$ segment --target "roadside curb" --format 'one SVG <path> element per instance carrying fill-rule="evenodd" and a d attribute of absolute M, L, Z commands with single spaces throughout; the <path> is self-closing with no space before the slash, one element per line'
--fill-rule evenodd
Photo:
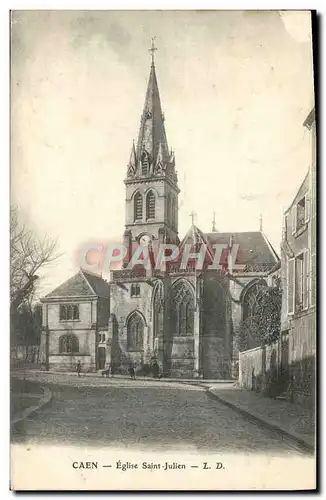
<path fill-rule="evenodd" d="M 226 399 L 218 395 L 211 391 L 211 388 L 207 388 L 206 391 L 207 395 L 212 398 L 217 400 L 222 403 L 236 411 L 247 419 L 261 426 L 279 434 L 283 437 L 295 443 L 299 447 L 307 452 L 311 453 L 315 453 L 315 447 L 308 442 L 300 436 L 295 433 L 284 429 L 275 423 L 267 420 L 258 415 L 253 412 L 247 411 Z"/>
<path fill-rule="evenodd" d="M 43 391 L 44 393 L 39 402 L 35 405 L 29 407 L 24 410 L 18 415 L 12 419 L 10 423 L 11 423 L 12 426 L 22 421 L 28 417 L 35 412 L 40 410 L 42 408 L 48 403 L 49 403 L 52 398 L 52 393 L 50 389 L 44 386 Z"/>

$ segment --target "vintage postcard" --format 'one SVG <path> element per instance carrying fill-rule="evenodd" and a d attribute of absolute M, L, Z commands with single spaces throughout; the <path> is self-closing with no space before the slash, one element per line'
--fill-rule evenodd
<path fill-rule="evenodd" d="M 315 424 L 316 336 L 316 137 L 313 41 L 314 14 L 310 11 L 18 10 L 10 12 L 11 48 L 11 122 L 10 295 L 11 359 L 11 490 L 312 490 L 316 488 Z"/>

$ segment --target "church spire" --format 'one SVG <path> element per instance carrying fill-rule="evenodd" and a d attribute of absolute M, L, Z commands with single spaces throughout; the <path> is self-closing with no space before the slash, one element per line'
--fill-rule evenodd
<path fill-rule="evenodd" d="M 162 110 L 155 68 L 154 55 L 157 49 L 154 44 L 154 36 L 150 50 L 151 56 L 151 65 L 145 100 L 135 152 L 137 166 L 135 176 L 143 177 L 160 176 L 169 176 L 175 185 L 177 181 L 175 171 L 174 158 L 171 157 L 168 146 L 164 123 L 164 115 Z M 127 177 L 133 177 L 132 168 L 130 171 L 128 166 L 128 173 Z"/>

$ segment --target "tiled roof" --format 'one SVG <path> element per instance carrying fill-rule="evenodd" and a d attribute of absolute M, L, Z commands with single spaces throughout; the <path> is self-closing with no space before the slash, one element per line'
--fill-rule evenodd
<path fill-rule="evenodd" d="M 91 296 L 97 296 L 107 298 L 109 297 L 109 286 L 107 282 L 99 276 L 84 270 L 80 270 L 78 273 L 60 285 L 51 292 L 46 295 L 45 299 L 50 298 L 60 297 Z"/>

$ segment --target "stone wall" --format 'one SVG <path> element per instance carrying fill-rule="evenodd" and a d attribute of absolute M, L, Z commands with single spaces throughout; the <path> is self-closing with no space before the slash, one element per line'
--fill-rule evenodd
<path fill-rule="evenodd" d="M 116 282 L 111 282 L 110 287 L 110 301 L 111 311 L 109 326 L 109 330 L 112 340 L 112 353 L 111 351 L 112 360 L 118 365 L 128 365 L 129 361 L 136 363 L 136 368 L 141 366 L 144 363 L 148 363 L 153 352 L 153 338 L 152 325 L 151 304 L 153 291 L 153 287 L 144 281 L 136 281 L 140 287 L 140 297 L 131 297 L 130 289 L 132 282 L 124 282 L 121 287 Z M 142 352 L 128 351 L 127 340 L 127 324 L 128 318 L 134 311 L 138 311 L 144 318 L 144 348 Z"/>
<path fill-rule="evenodd" d="M 60 320 L 60 302 L 43 303 L 43 326 L 49 328 L 49 330 L 66 330 L 67 328 L 74 329 L 80 329 L 91 328 L 92 324 L 96 323 L 97 319 L 97 299 L 84 301 L 62 301 L 63 304 L 70 303 L 79 305 L 79 319 L 72 321 L 64 321 Z"/>
<path fill-rule="evenodd" d="M 194 375 L 194 340 L 193 336 L 178 336 L 174 335 L 171 348 L 171 356 L 169 361 L 170 369 L 170 375 L 173 377 L 181 377 L 192 378 Z"/>
<path fill-rule="evenodd" d="M 96 369 L 96 329 L 90 329 L 72 330 L 70 329 L 64 330 L 54 330 L 50 331 L 48 346 L 48 353 L 49 369 L 65 369 L 69 370 L 75 362 L 75 358 L 86 358 L 84 359 L 80 359 L 82 364 L 87 364 L 88 368 Z M 59 349 L 59 340 L 62 335 L 72 333 L 78 338 L 79 346 L 79 351 L 78 355 L 64 354 L 60 354 Z"/>
<path fill-rule="evenodd" d="M 315 372 L 316 368 L 315 364 L 316 352 L 316 316 L 313 310 L 305 313 L 302 313 L 291 321 L 291 328 L 288 335 L 289 343 L 289 350 L 288 354 L 289 366 L 289 380 L 288 395 L 291 400 L 306 405 L 314 404 L 315 396 Z"/>
<path fill-rule="evenodd" d="M 280 343 L 277 342 L 270 345 L 256 348 L 245 351 L 239 353 L 239 385 L 244 388 L 261 392 L 268 392 L 273 389 L 272 385 L 277 383 L 281 362 L 280 347 Z"/>
<path fill-rule="evenodd" d="M 64 371 L 76 371 L 77 360 L 80 360 L 83 370 L 92 371 L 96 371 L 96 335 L 97 307 L 97 299 L 85 301 L 71 302 L 79 305 L 79 320 L 69 321 L 60 321 L 60 302 L 51 302 L 43 304 L 43 330 L 41 338 L 41 344 L 40 355 L 41 363 L 46 364 L 49 370 Z M 60 337 L 66 334 L 72 334 L 77 337 L 79 345 L 79 350 L 78 354 L 66 354 L 60 353 L 59 344 Z M 61 303 L 68 303 L 68 300 Z"/>

